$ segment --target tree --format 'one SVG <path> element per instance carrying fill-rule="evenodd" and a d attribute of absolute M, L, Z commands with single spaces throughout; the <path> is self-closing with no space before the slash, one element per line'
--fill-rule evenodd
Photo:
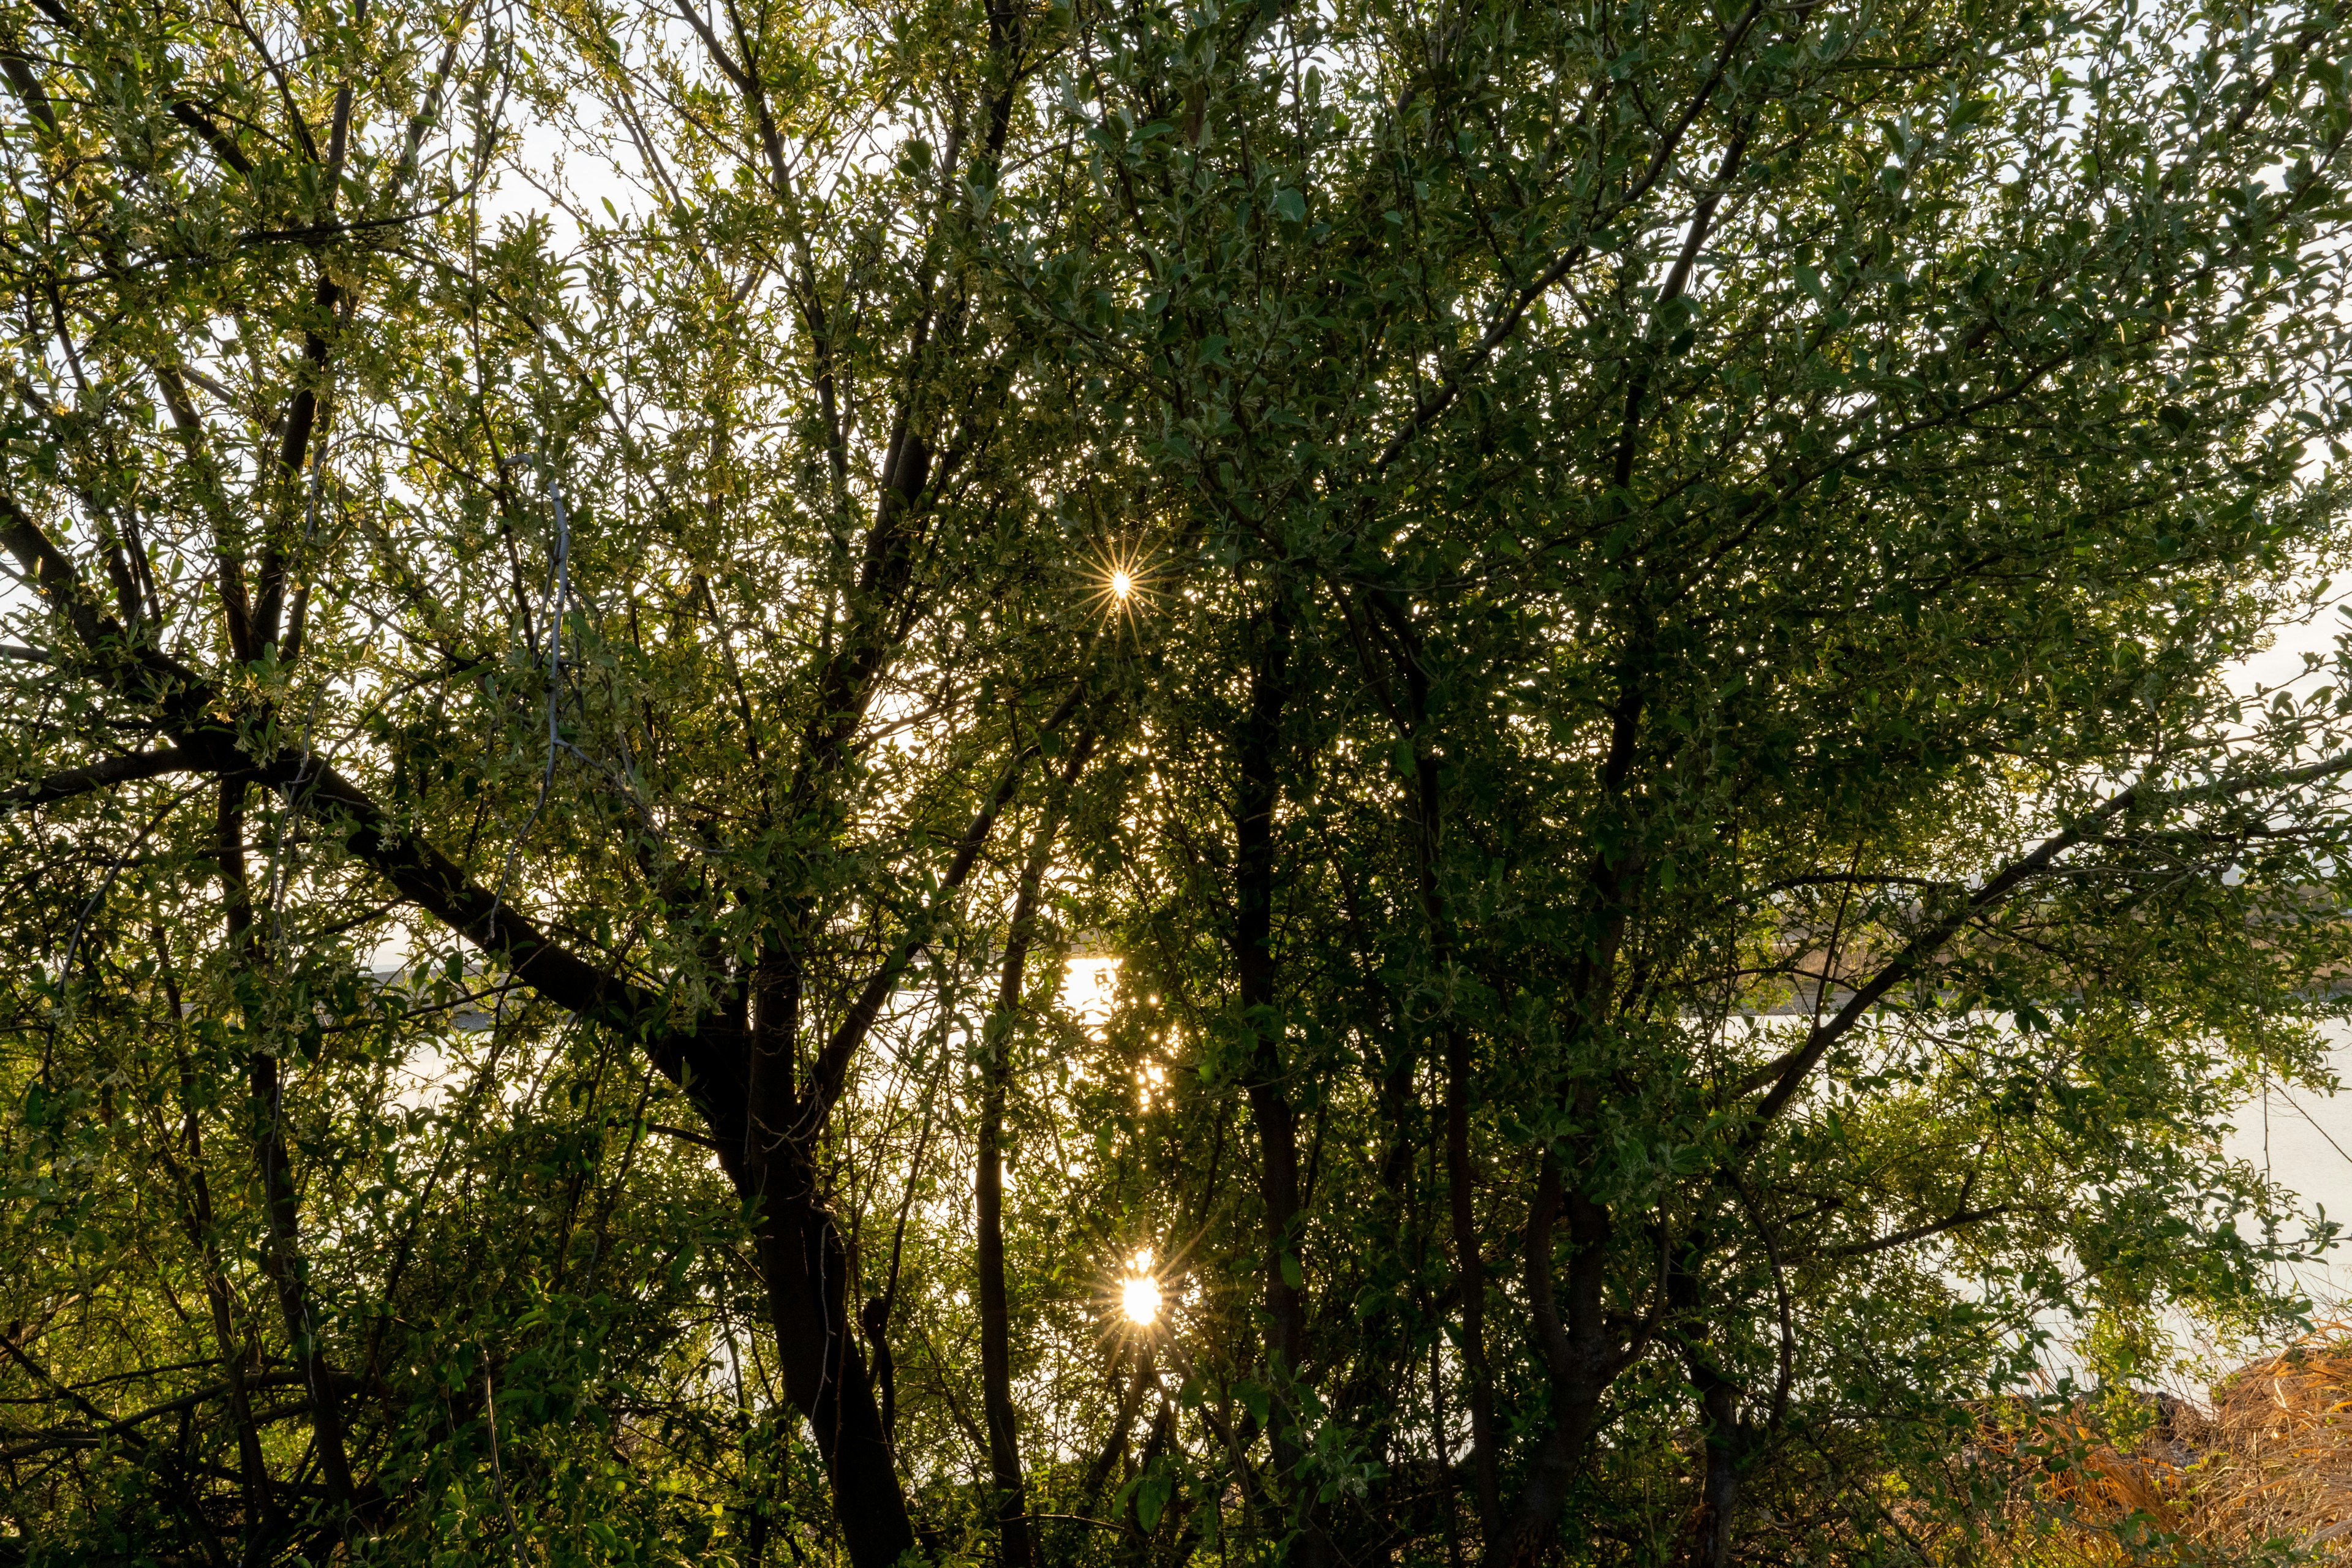
<path fill-rule="evenodd" d="M 2325 1078 L 2318 1026 L 2336 1016 L 2347 713 L 2332 665 L 2252 704 L 2231 694 L 2237 661 L 2322 608 L 2336 556 L 2347 26 L 2332 12 L 1757 5 L 1737 7 L 948 8 L 101 9 L 45 5 L 7 36 L 14 402 L 1 541 L 16 567 L 10 773 L 14 1373 L 42 1417 L 6 1450 L 29 1550 L 286 1557 L 459 1550 L 749 1558 L 830 1540 L 863 1568 L 985 1540 L 1009 1562 L 1244 1550 L 1321 1563 L 1386 1554 L 1723 1562 L 1864 1541 L 1910 1552 L 1968 1514 L 1970 1400 L 2014 1384 L 2053 1309 L 2081 1309 L 2099 1370 L 2126 1378 L 2158 1352 L 2168 1308 L 2262 1328 L 2292 1315 L 2267 1267 L 2326 1241 L 2211 1135 L 2256 1082 Z M 1150 1245 L 1181 1305 L 1164 1328 L 1097 1331 L 1105 1267 Z M 1123 963 L 1110 1015 L 1073 1017 L 1045 962 L 1089 942 Z"/>
<path fill-rule="evenodd" d="M 1086 251 L 1028 258 L 1021 278 L 1068 353 L 1101 366 L 1107 426 L 1139 441 L 1183 499 L 1167 551 L 1231 570 L 1239 640 L 1202 724 L 1223 737 L 1225 773 L 1177 793 L 1231 803 L 1232 877 L 1202 882 L 1190 840 L 1128 906 L 1139 932 L 1232 914 L 1232 952 L 1154 972 L 1233 1041 L 1203 1071 L 1246 1090 L 1260 1131 L 1266 1363 L 1321 1425 L 1333 1390 L 1394 1389 L 1425 1346 L 1431 1280 L 1415 1324 L 1387 1342 L 1343 1316 L 1426 1257 L 1425 1233 L 1370 1267 L 1328 1199 L 1293 1214 L 1294 1127 L 1304 1113 L 1401 1193 L 1412 1150 L 1442 1143 L 1471 1469 L 1488 1562 L 1539 1556 L 1558 1538 L 1605 1403 L 1652 1356 L 1677 1362 L 1705 1436 L 1696 1555 L 1720 1561 L 1746 1476 L 1801 1439 L 1860 1372 L 1836 1342 L 1856 1313 L 1918 1304 L 1865 1333 L 1873 1402 L 1984 1377 L 1973 1321 L 2013 1330 L 2084 1282 L 2143 1335 L 2152 1302 L 2196 1279 L 2252 1281 L 2225 1214 L 2254 1200 L 2195 1147 L 2218 1086 L 2293 1069 L 2288 1020 L 2333 1016 L 2314 984 L 2335 963 L 2333 689 L 2249 719 L 2221 674 L 2263 627 L 2294 612 L 2296 566 L 2328 557 L 2341 146 L 2332 66 L 2294 98 L 2284 84 L 2338 44 L 2331 18 L 2260 22 L 2223 49 L 2188 15 L 2069 19 L 2035 8 L 1127 19 L 1081 107 L 1097 114 L 1099 234 Z M 1409 1094 L 1423 1063 L 1444 1077 L 1442 1134 Z M 1293 1304 L 1327 1258 L 1319 1335 Z M 1938 1270 L 1985 1271 L 1975 1300 L 1928 1286 Z M 1391 1540 L 1392 1500 L 1362 1511 L 1360 1540 Z M 1370 1418 L 1343 1423 L 1374 1454 L 1394 1439 Z M 1502 1306 L 1523 1336 L 1507 1349 L 1486 1324 Z"/>

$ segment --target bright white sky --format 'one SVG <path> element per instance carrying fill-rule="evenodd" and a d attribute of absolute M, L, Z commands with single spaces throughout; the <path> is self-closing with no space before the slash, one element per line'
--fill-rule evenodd
<path fill-rule="evenodd" d="M 2278 1179 L 2352 1228 L 2352 1032 L 2333 1030 L 2335 1070 L 2348 1087 L 2334 1097 L 2279 1089 L 2238 1111 L 2236 1132 L 2224 1142 L 2228 1152 L 2266 1168 Z M 2302 673 L 2305 653 L 2331 655 L 2337 629 L 2352 626 L 2330 609 L 2314 617 L 2312 625 L 2284 630 L 2272 650 L 2247 662 L 2236 684 L 2249 693 L 2258 685 L 2274 687 Z M 2329 1310 L 2352 1300 L 2352 1232 L 2329 1266 L 2301 1270 L 2301 1278 L 2326 1316 L 2336 1315 Z"/>
<path fill-rule="evenodd" d="M 2264 1168 L 2332 1217 L 2352 1227 L 2352 1089 L 2333 1096 L 2276 1088 L 2237 1112 L 2237 1131 L 2223 1143 L 2226 1151 Z M 2339 1242 L 2330 1265 L 2300 1270 L 2302 1280 L 2327 1317 L 2352 1298 L 2352 1240 Z M 2352 1082 L 2352 1033 L 2332 1030 L 2335 1068 L 2339 1078 Z"/>

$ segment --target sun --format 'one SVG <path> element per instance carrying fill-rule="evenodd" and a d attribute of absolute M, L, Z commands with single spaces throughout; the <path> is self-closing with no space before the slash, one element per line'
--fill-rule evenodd
<path fill-rule="evenodd" d="M 1129 1322 L 1139 1327 L 1147 1327 L 1155 1322 L 1162 1307 L 1163 1300 L 1160 1280 L 1150 1271 L 1154 1255 L 1149 1247 L 1138 1251 L 1128 1264 L 1131 1272 L 1120 1281 L 1120 1310 Z"/>
<path fill-rule="evenodd" d="M 1131 544 L 1113 544 L 1097 555 L 1085 574 L 1091 584 L 1090 600 L 1095 609 L 1107 620 L 1139 621 L 1158 595 L 1153 585 L 1154 569 L 1140 547 Z"/>

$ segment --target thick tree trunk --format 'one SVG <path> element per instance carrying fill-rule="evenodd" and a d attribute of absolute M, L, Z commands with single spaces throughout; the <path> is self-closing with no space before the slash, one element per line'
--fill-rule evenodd
<path fill-rule="evenodd" d="M 1525 1235 L 1526 1283 L 1536 1334 L 1550 1382 L 1550 1427 L 1529 1463 L 1510 1518 L 1487 1544 L 1485 1568 L 1532 1568 L 1549 1553 L 1557 1540 L 1560 1517 L 1594 1430 L 1601 1397 L 1634 1356 L 1633 1348 L 1620 1342 L 1608 1328 L 1603 1310 L 1603 1288 L 1613 1223 L 1606 1208 L 1563 1184 L 1561 1159 L 1556 1152 L 1546 1153 Z M 1552 1262 L 1552 1229 L 1564 1214 L 1572 1247 L 1564 1301 L 1555 1295 Z"/>
<path fill-rule="evenodd" d="M 1530 1568 L 1547 1559 L 1556 1540 L 1559 1519 L 1590 1437 L 1598 1398 L 1574 1405 L 1551 1426 L 1528 1465 L 1513 1510 L 1502 1531 L 1489 1542 L 1484 1568 Z"/>
<path fill-rule="evenodd" d="M 887 1568 L 916 1543 L 910 1515 L 896 1474 L 889 1437 L 866 1373 L 849 1305 L 848 1256 L 815 1180 L 816 1153 L 831 1109 L 846 1088 L 849 1066 L 928 931 L 929 913 L 917 919 L 866 983 L 812 1061 L 805 1086 L 796 1084 L 794 1064 L 801 1010 L 801 969 L 784 937 L 771 935 L 751 978 L 751 994 L 741 1010 L 694 1039 L 698 1054 L 719 1069 L 697 1085 L 698 1107 L 713 1132 L 722 1166 L 757 1217 L 760 1268 L 766 1283 L 787 1398 L 804 1417 L 827 1468 L 838 1523 L 856 1568 Z M 1000 814 L 1011 802 L 1030 756 L 1077 710 L 1087 688 L 1084 676 L 1011 762 L 967 826 L 934 897 L 944 900 L 961 889 Z"/>
<path fill-rule="evenodd" d="M 847 1254 L 815 1184 L 794 1073 L 794 1051 L 801 1014 L 802 970 L 788 936 L 771 931 L 754 965 L 737 1037 L 742 1047 L 740 1100 L 730 1104 L 719 1085 L 698 1086 L 704 1119 L 719 1141 L 720 1164 L 756 1215 L 754 1239 L 787 1400 L 803 1419 L 826 1468 L 839 1528 L 855 1568 L 888 1568 L 915 1545 L 915 1536 L 852 1316 Z"/>
<path fill-rule="evenodd" d="M 808 1184 L 801 1163 L 781 1156 L 763 1166 L 771 1181 L 761 1205 L 757 1242 L 787 1399 L 804 1419 L 824 1463 L 833 1495 L 835 1518 L 854 1568 L 890 1568 L 917 1543 L 849 1308 L 847 1254 L 831 1217 Z"/>
<path fill-rule="evenodd" d="M 1556 1538 L 1560 1513 L 1593 1430 L 1601 1396 L 1640 1348 L 1619 1342 L 1605 1321 L 1602 1295 L 1614 1219 L 1605 1206 L 1564 1182 L 1561 1150 L 1546 1148 L 1525 1234 L 1525 1279 L 1536 1341 L 1550 1381 L 1550 1428 L 1531 1461 L 1507 1522 L 1488 1539 L 1485 1568 L 1529 1568 L 1549 1552 Z M 1626 923 L 1627 889 L 1642 867 L 1638 849 L 1625 849 L 1622 820 L 1596 839 L 1601 846 L 1591 866 L 1589 899 L 1591 941 L 1573 968 L 1570 990 L 1576 1010 L 1570 1025 L 1580 1034 L 1602 1020 L 1612 1004 L 1619 951 Z M 1629 651 L 1621 668 L 1621 691 L 1612 711 L 1610 745 L 1601 771 L 1602 796 L 1612 813 L 1622 812 L 1644 715 L 1645 689 L 1635 655 Z M 1572 1245 L 1565 1304 L 1555 1299 L 1552 1232 L 1564 1214 Z M 1571 1125 L 1590 1128 L 1599 1117 L 1597 1094 L 1587 1087 L 1573 1097 Z M 1580 1169 L 1590 1152 L 1570 1150 Z"/>
<path fill-rule="evenodd" d="M 1693 1568 L 1723 1568 L 1729 1562 L 1734 1512 L 1754 1434 L 1739 1415 L 1740 1388 L 1712 1368 L 1696 1362 L 1692 1369 L 1700 1387 L 1702 1409 L 1706 1417 L 1706 1460 L 1691 1558 Z"/>
<path fill-rule="evenodd" d="M 1734 1511 L 1749 1461 L 1767 1430 L 1743 1417 L 1748 1391 L 1727 1371 L 1704 1337 L 1682 1337 L 1679 1343 L 1685 1369 L 1697 1395 L 1704 1431 L 1704 1461 L 1700 1480 L 1700 1503 L 1693 1526 L 1688 1559 L 1691 1568 L 1722 1568 L 1729 1561 Z M 1701 1268 L 1710 1242 L 1703 1225 L 1694 1229 L 1686 1245 L 1673 1258 L 1665 1285 L 1667 1306 L 1674 1319 L 1690 1329 L 1723 1316 L 1723 1303 L 1717 1303 L 1712 1312 L 1704 1298 Z"/>

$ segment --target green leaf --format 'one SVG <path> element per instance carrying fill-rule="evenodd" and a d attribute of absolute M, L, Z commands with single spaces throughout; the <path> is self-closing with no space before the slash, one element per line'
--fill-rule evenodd
<path fill-rule="evenodd" d="M 1165 1474 L 1155 1471 L 1143 1478 L 1138 1486 L 1134 1498 L 1134 1506 L 1139 1525 L 1146 1533 L 1155 1531 L 1173 1491 L 1173 1483 Z"/>

